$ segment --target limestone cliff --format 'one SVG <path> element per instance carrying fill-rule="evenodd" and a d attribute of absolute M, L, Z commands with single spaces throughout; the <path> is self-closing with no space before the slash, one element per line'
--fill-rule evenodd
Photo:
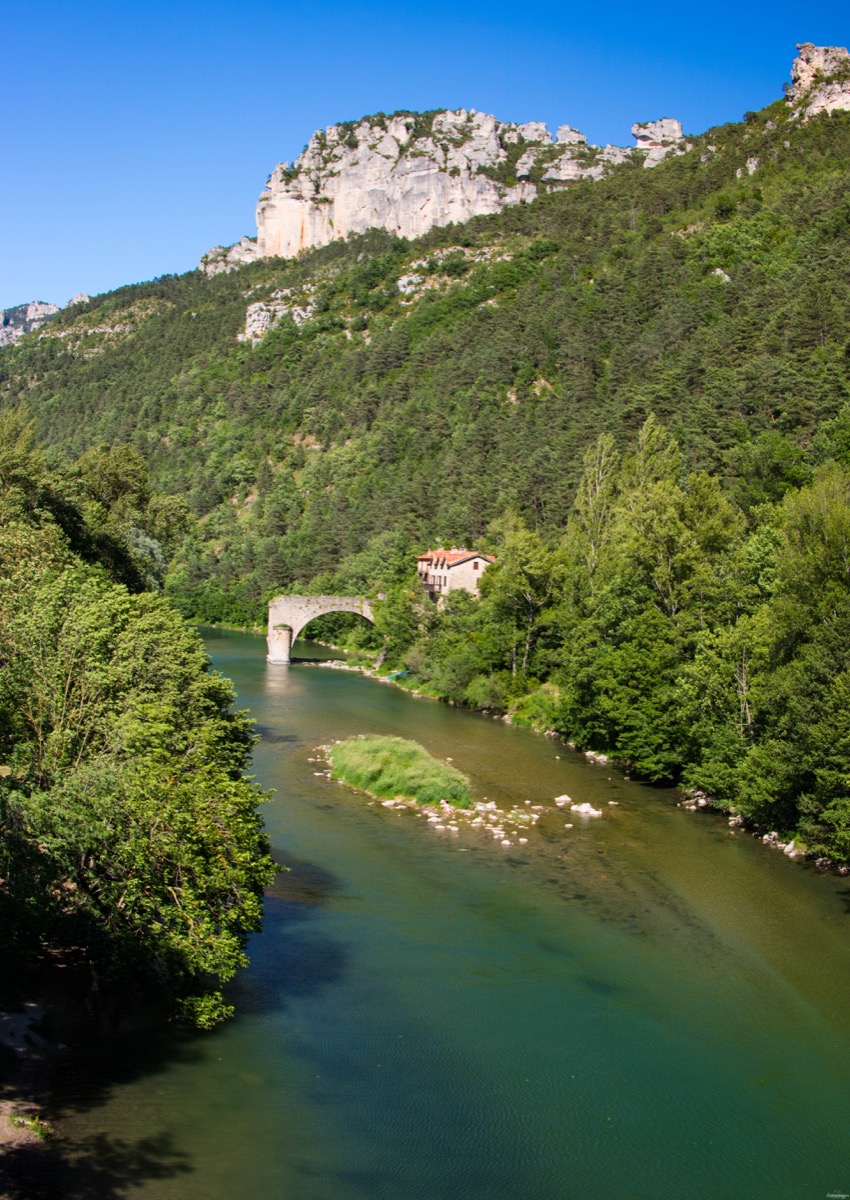
<path fill-rule="evenodd" d="M 15 342 L 25 335 L 38 329 L 60 311 L 60 307 L 49 303 L 36 301 L 16 306 L 0 311 L 0 347 Z M 79 292 L 67 303 L 66 308 L 90 300 L 89 296 Z"/>
<path fill-rule="evenodd" d="M 468 220 L 535 197 L 540 190 L 562 187 L 582 178 L 597 179 L 612 166 L 639 155 L 648 167 L 684 146 L 680 122 L 668 118 L 631 128 L 637 144 L 631 148 L 589 146 L 583 134 L 563 124 L 553 139 L 543 122 L 505 123 L 488 114 L 462 109 L 421 114 L 402 113 L 335 125 L 315 133 L 295 164 L 281 163 L 274 170 L 257 204 L 257 240 L 244 238 L 232 248 L 216 247 L 203 257 L 201 267 L 210 275 L 258 258 L 295 256 L 303 250 L 376 227 L 413 239 L 434 226 Z"/>
<path fill-rule="evenodd" d="M 57 306 L 47 303 L 36 301 L 28 304 L 24 304 L 0 311 L 0 347 L 11 343 L 38 328 L 59 311 Z"/>
<path fill-rule="evenodd" d="M 792 86 L 787 97 L 789 102 L 805 120 L 824 112 L 850 110 L 850 55 L 845 47 L 818 47 L 809 42 L 797 46 L 799 53 L 792 67 Z"/>
<path fill-rule="evenodd" d="M 257 206 L 257 239 L 244 237 L 234 247 L 215 247 L 200 260 L 206 274 L 216 274 L 263 257 L 291 257 L 306 249 L 376 227 L 413 239 L 433 227 L 496 212 L 506 206 L 534 198 L 539 192 L 602 176 L 609 168 L 639 155 L 647 168 L 685 147 L 679 122 L 668 118 L 632 126 L 635 147 L 591 146 L 580 132 L 563 124 L 553 139 L 543 122 L 505 123 L 488 114 L 462 109 L 374 116 L 317 130 L 295 164 L 280 163 L 271 174 Z M 822 113 L 850 109 L 850 55 L 843 47 L 819 47 L 806 43 L 799 45 L 787 100 L 802 121 Z"/>

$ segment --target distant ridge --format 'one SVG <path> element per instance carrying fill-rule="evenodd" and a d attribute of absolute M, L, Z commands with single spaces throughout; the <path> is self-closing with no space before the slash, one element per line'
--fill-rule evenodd
<path fill-rule="evenodd" d="M 632 148 L 590 146 L 585 136 L 565 123 L 553 138 L 543 122 L 506 123 L 473 109 L 375 115 L 317 130 L 296 162 L 276 165 L 259 199 L 256 212 L 257 238 L 244 237 L 232 247 L 214 247 L 203 256 L 200 266 L 210 276 L 258 259 L 295 256 L 304 250 L 376 228 L 407 238 L 419 237 L 431 228 L 497 212 L 506 206 L 534 199 L 540 192 L 559 189 L 583 179 L 596 180 L 621 163 L 638 160 L 647 168 L 687 148 L 679 121 L 669 118 L 631 126 L 636 143 Z M 846 49 L 802 43 L 792 67 L 792 85 L 786 97 L 796 116 L 805 121 L 824 112 L 850 109 L 850 57 Z"/>
<path fill-rule="evenodd" d="M 0 310 L 0 347 L 17 341 L 26 334 L 37 330 L 60 311 L 60 307 L 52 304 L 40 301 L 34 301 Z M 79 292 L 68 303 L 66 307 L 88 301 L 91 297 Z"/>

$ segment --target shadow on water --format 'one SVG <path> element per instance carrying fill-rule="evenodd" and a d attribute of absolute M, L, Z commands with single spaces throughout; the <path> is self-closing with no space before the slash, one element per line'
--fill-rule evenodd
<path fill-rule="evenodd" d="M 273 852 L 274 861 L 281 869 L 266 892 L 266 900 L 275 899 L 294 905 L 313 907 L 323 904 L 330 896 L 342 891 L 341 882 L 329 871 L 311 861 L 300 859 L 276 848 Z"/>
<path fill-rule="evenodd" d="M 4 1200 L 114 1200 L 149 1182 L 188 1174 L 195 1170 L 186 1154 L 176 1148 L 170 1135 L 162 1130 L 138 1139 L 124 1139 L 99 1132 L 72 1142 L 56 1132 L 55 1123 L 70 1114 L 107 1104 L 115 1089 L 159 1071 L 179 1053 L 187 1062 L 202 1063 L 204 1056 L 199 1047 L 173 1036 L 156 1038 L 124 1036 L 104 1041 L 89 1027 L 82 1036 L 79 1013 L 69 1016 L 74 999 L 67 995 L 57 1001 L 35 1036 L 26 1035 L 28 1049 L 22 1059 L 10 1051 L 0 1059 L 0 1095 L 10 1120 L 13 1113 L 30 1120 L 35 1114 L 35 1099 L 47 1092 L 47 1102 L 37 1106 L 50 1137 L 46 1141 L 25 1140 L 6 1146 L 0 1156 L 0 1197 Z M 57 1039 L 69 1036 L 69 1029 L 77 1036 L 72 1050 Z"/>
<path fill-rule="evenodd" d="M 7 1150 L 0 1162 L 0 1196 L 7 1200 L 117 1200 L 149 1181 L 167 1179 L 190 1173 L 193 1169 L 185 1155 L 175 1149 L 169 1135 L 162 1133 L 132 1142 L 100 1134 L 84 1139 L 70 1148 L 57 1139 L 46 1144 L 37 1143 L 17 1146 Z"/>
<path fill-rule="evenodd" d="M 299 745 L 303 744 L 303 739 L 294 734 L 284 733 L 279 732 L 270 727 L 255 722 L 254 731 L 259 737 L 263 743 L 271 745 L 283 744 L 294 745 Z"/>
<path fill-rule="evenodd" d="M 42 1111 L 51 1125 L 57 1124 L 61 1135 L 48 1141 L 9 1147 L 0 1161 L 0 1200 L 116 1200 L 149 1181 L 168 1180 L 197 1170 L 188 1154 L 163 1129 L 136 1140 L 111 1137 L 100 1132 L 71 1139 L 61 1136 L 63 1118 L 108 1106 L 113 1094 L 138 1081 L 180 1067 L 201 1068 L 217 1054 L 219 1033 L 199 1034 L 171 1028 L 152 1029 L 129 1015 L 119 1030 L 90 1019 L 82 1026 L 80 995 L 62 995 L 49 1025 L 53 1046 L 41 1071 L 50 1098 Z M 266 918 L 275 930 L 275 936 L 254 959 L 257 970 L 240 974 L 227 990 L 241 1017 L 282 1010 L 290 999 L 305 997 L 343 977 L 346 957 L 340 944 L 319 934 L 311 921 L 321 907 L 342 886 L 332 874 L 313 863 L 277 851 L 274 857 L 282 868 L 266 895 Z M 14 1083 L 14 1063 L 8 1062 L 0 1080 L 0 1097 L 25 1113 L 32 1110 L 32 1086 Z"/>
<path fill-rule="evenodd" d="M 284 1010 L 288 1000 L 303 997 L 342 978 L 346 965 L 346 955 L 341 943 L 318 932 L 311 922 L 328 898 L 341 890 L 342 885 L 333 874 L 314 863 L 276 850 L 273 857 L 282 869 L 266 892 L 264 920 L 269 931 L 251 950 L 252 971 L 239 974 L 227 990 L 228 1001 L 234 1004 L 239 1014 L 253 1015 Z"/>

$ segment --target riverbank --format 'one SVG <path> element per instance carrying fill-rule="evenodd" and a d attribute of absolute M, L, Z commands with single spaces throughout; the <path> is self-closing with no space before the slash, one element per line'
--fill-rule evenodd
<path fill-rule="evenodd" d="M 221 623 L 208 624 L 191 618 L 187 618 L 188 622 L 201 633 L 205 630 L 230 632 L 235 633 L 245 633 L 260 636 L 265 636 L 266 631 L 265 627 L 260 625 L 246 626 L 240 626 Z"/>
<path fill-rule="evenodd" d="M 553 741 L 569 752 L 577 754 L 593 765 L 616 770 L 626 782 L 632 782 L 630 764 L 591 750 L 583 751 L 549 727 L 546 720 L 523 719 L 515 723 L 510 713 L 493 713 L 483 709 L 455 705 L 401 681 L 396 671 L 385 675 L 378 668 L 362 663 L 351 663 L 343 658 L 315 661 L 303 661 L 300 665 L 352 672 L 399 689 L 418 699 L 430 700 L 495 720 L 509 726 L 514 724 Z M 724 808 L 705 792 L 695 789 L 685 790 L 674 788 L 677 806 L 690 813 L 707 815 L 726 821 L 731 830 L 739 831 L 762 843 L 766 849 L 780 852 L 787 858 L 812 865 L 819 871 L 844 876 L 850 875 L 850 865 L 812 853 L 793 835 L 782 836 L 779 832 L 750 824 L 733 809 Z M 319 642 L 318 644 L 343 654 L 349 653 L 344 647 Z"/>
<path fill-rule="evenodd" d="M 44 1004 L 31 1000 L 0 1010 L 0 1200 L 20 1200 L 41 1195 L 51 1170 L 47 1151 L 52 1129 L 45 1119 L 45 1103 L 49 1088 L 50 1070 L 59 1048 L 41 1032 L 46 1011 Z"/>
<path fill-rule="evenodd" d="M 135 1071 L 155 1070 L 162 1045 L 173 1046 L 184 1034 L 171 1022 L 161 996 L 134 981 L 128 984 L 95 977 L 87 966 L 79 962 L 49 958 L 26 970 L 0 963 L 0 970 L 6 979 L 16 976 L 18 987 L 0 995 L 0 1200 L 71 1200 L 125 1196 L 147 1174 L 154 1178 L 169 1158 L 165 1141 L 144 1134 L 133 1146 L 111 1138 L 108 1129 L 97 1128 L 82 1143 L 67 1132 L 76 1112 L 100 1105 L 100 1092 L 90 1079 L 91 1065 L 103 1056 L 115 1078 L 126 1078 Z"/>

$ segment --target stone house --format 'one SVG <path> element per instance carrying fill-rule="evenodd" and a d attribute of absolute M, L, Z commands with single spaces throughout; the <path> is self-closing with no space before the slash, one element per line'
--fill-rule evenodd
<path fill-rule="evenodd" d="M 437 599 L 456 589 L 463 589 L 474 596 L 478 595 L 480 577 L 484 570 L 496 561 L 493 556 L 462 548 L 453 547 L 448 550 L 441 547 L 418 556 L 417 569 L 424 588 L 432 599 Z"/>

